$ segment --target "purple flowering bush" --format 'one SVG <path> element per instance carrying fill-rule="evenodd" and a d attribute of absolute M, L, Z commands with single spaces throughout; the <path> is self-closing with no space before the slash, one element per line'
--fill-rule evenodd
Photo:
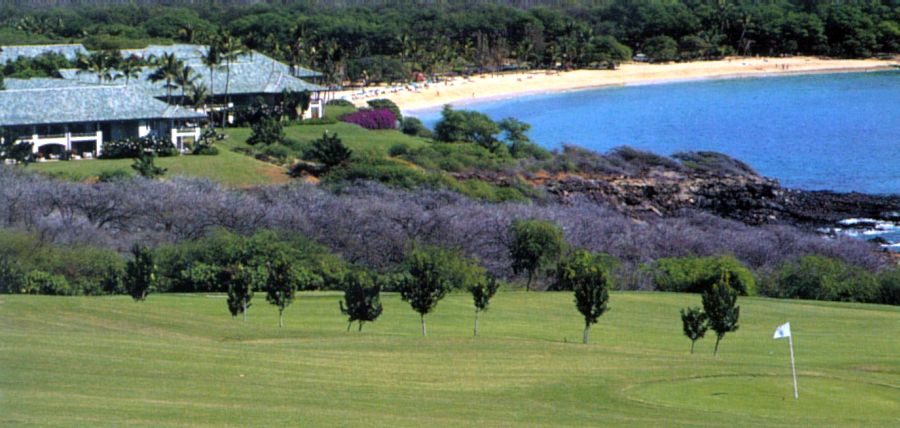
<path fill-rule="evenodd" d="M 339 120 L 349 123 L 356 124 L 364 128 L 372 130 L 389 129 L 395 129 L 397 125 L 397 119 L 394 113 L 386 108 L 369 110 L 364 109 L 342 116 Z"/>

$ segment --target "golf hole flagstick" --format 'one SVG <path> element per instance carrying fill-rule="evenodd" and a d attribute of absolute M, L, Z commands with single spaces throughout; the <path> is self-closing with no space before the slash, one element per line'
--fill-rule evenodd
<path fill-rule="evenodd" d="M 773 336 L 773 339 L 779 339 L 787 337 L 789 340 L 791 363 L 793 378 L 794 395 L 795 399 L 799 399 L 798 392 L 797 377 L 796 373 L 792 337 L 790 326 L 790 321 L 777 328 Z"/>

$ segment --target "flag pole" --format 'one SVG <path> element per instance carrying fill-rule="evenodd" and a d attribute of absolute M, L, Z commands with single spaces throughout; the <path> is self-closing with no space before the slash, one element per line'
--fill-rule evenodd
<path fill-rule="evenodd" d="M 792 339 L 792 335 L 787 336 L 789 339 L 790 351 L 792 371 L 793 377 L 794 395 L 795 399 L 799 399 L 798 392 L 797 378 L 795 366 L 794 353 Z"/>

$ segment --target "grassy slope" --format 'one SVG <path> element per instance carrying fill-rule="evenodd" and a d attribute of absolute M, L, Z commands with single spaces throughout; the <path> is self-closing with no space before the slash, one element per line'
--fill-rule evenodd
<path fill-rule="evenodd" d="M 337 133 L 343 143 L 355 152 L 360 153 L 367 152 L 377 156 L 386 156 L 389 148 L 397 144 L 405 144 L 412 148 L 426 144 L 423 138 L 412 137 L 395 130 L 370 131 L 353 124 L 339 122 L 334 124 L 322 125 L 304 125 L 285 127 L 285 133 L 286 137 L 304 144 L 310 143 L 314 140 L 321 137 L 324 132 Z M 230 140 L 244 142 L 251 134 L 250 128 L 234 128 L 227 131 Z"/>
<path fill-rule="evenodd" d="M 232 151 L 229 148 L 235 144 L 229 141 L 218 144 L 220 154 L 213 156 L 179 156 L 159 158 L 156 161 L 157 165 L 168 169 L 166 176 L 170 177 L 180 175 L 184 176 L 208 178 L 231 186 L 249 186 L 287 182 L 289 178 L 284 169 Z M 38 163 L 32 164 L 28 168 L 42 173 L 58 175 L 74 180 L 84 180 L 98 175 L 103 172 L 119 169 L 131 172 L 132 159 L 124 159 L 104 160 L 94 160 Z"/>
<path fill-rule="evenodd" d="M 896 426 L 900 421 L 900 309 L 880 306 L 741 299 L 741 329 L 725 338 L 718 359 L 712 356 L 713 337 L 699 342 L 695 356 L 687 353 L 689 342 L 681 336 L 678 308 L 699 302 L 699 295 L 613 293 L 609 311 L 592 331 L 592 345 L 570 343 L 580 339 L 581 325 L 570 294 L 508 292 L 500 294 L 482 320 L 481 337 L 471 338 L 472 307 L 468 295 L 449 295 L 428 318 L 430 337 L 420 338 L 418 316 L 394 294 L 385 296 L 383 317 L 360 333 L 346 332 L 334 293 L 303 294 L 286 313 L 286 328 L 276 328 L 276 312 L 258 293 L 247 323 L 229 319 L 222 295 L 152 295 L 146 303 L 133 303 L 127 297 L 75 298 L 0 295 L 0 424 L 194 426 L 248 425 L 409 426 L 479 425 L 574 426 L 598 425 L 739 426 L 754 424 L 769 426 L 827 425 Z M 796 338 L 801 400 L 792 401 L 787 341 L 770 339 L 775 326 L 790 319 Z"/>
<path fill-rule="evenodd" d="M 246 146 L 245 142 L 251 133 L 250 128 L 231 128 L 226 131 L 228 138 L 223 142 L 216 144 L 221 149 L 218 156 L 180 156 L 157 159 L 157 164 L 168 169 L 167 177 L 179 175 L 206 178 L 233 186 L 249 186 L 284 183 L 290 180 L 284 169 L 232 151 L 234 147 Z M 344 123 L 327 125 L 313 125 L 291 126 L 284 129 L 287 137 L 305 144 L 321 136 L 325 131 L 338 133 L 345 144 L 357 153 L 369 152 L 377 156 L 386 156 L 388 149 L 395 144 L 403 143 L 413 147 L 425 144 L 425 140 L 405 135 L 398 131 L 368 131 L 358 126 Z M 27 167 L 42 173 L 61 176 L 73 180 L 79 181 L 98 176 L 101 172 L 119 169 L 131 171 L 132 159 L 117 159 L 115 160 L 100 160 L 36 163 Z"/>

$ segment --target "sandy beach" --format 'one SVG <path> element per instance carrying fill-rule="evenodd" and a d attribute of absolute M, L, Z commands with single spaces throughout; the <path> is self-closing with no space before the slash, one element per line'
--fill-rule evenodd
<path fill-rule="evenodd" d="M 444 82 L 429 85 L 419 84 L 415 88 L 389 87 L 383 86 L 339 92 L 336 97 L 347 99 L 362 107 L 370 99 L 383 98 L 392 99 L 406 112 L 438 107 L 447 104 L 460 105 L 486 99 L 506 98 L 529 94 L 576 90 L 621 85 L 662 83 L 675 81 L 720 78 L 756 77 L 761 76 L 834 72 L 856 72 L 881 70 L 900 65 L 899 60 L 853 60 L 825 59 L 813 57 L 793 57 L 789 58 L 732 58 L 715 61 L 663 64 L 630 63 L 621 65 L 617 70 L 579 70 L 563 72 L 533 71 L 489 75 L 478 75 L 467 78 L 457 77 Z"/>

